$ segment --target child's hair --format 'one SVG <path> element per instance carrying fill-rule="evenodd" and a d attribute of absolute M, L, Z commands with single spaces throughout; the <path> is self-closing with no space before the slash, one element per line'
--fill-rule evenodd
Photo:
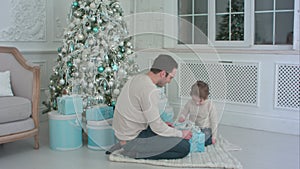
<path fill-rule="evenodd" d="M 199 96 L 199 98 L 206 99 L 208 98 L 209 93 L 209 89 L 208 84 L 204 83 L 206 82 L 201 81 L 197 81 L 193 86 L 192 84 L 190 95 L 193 96 L 193 95 L 195 96 Z"/>

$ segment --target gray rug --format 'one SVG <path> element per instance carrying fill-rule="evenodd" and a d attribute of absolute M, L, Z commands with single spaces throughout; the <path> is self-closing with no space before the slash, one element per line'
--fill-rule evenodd
<path fill-rule="evenodd" d="M 138 159 L 134 159 L 124 156 L 120 154 L 123 149 L 113 152 L 109 157 L 109 161 L 120 162 L 137 163 L 153 165 L 160 166 L 175 167 L 198 168 L 213 168 L 236 169 L 241 169 L 243 168 L 241 164 L 235 157 L 231 155 L 229 151 L 234 151 L 241 150 L 241 148 L 228 142 L 227 140 L 220 136 L 217 140 L 217 144 L 206 147 L 205 152 L 197 153 L 191 153 L 183 159 L 167 160 L 150 160 Z"/>

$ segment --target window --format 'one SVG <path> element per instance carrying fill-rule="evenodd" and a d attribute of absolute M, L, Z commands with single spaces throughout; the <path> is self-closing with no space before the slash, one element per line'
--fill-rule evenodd
<path fill-rule="evenodd" d="M 178 4 L 179 24 L 179 34 L 178 43 L 181 44 L 207 44 L 208 28 L 208 0 L 178 0 Z"/>
<path fill-rule="evenodd" d="M 218 40 L 227 41 L 243 41 L 244 39 L 244 0 L 217 0 L 216 3 L 216 36 L 215 38 L 218 42 Z"/>
<path fill-rule="evenodd" d="M 232 45 L 236 46 L 265 45 L 282 45 L 284 44 L 293 45 L 294 12 L 294 1 L 298 0 L 218 0 L 177 0 L 178 18 L 178 44 L 208 45 L 211 41 L 215 45 Z"/>
<path fill-rule="evenodd" d="M 293 33 L 294 11 L 294 0 L 256 0 L 255 3 L 255 39 L 254 43 L 257 44 L 270 45 L 293 44 Z"/>

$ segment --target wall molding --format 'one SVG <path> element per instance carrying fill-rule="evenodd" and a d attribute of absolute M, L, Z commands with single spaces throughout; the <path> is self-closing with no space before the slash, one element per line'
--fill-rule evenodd
<path fill-rule="evenodd" d="M 8 12 L 11 14 L 11 18 L 7 20 L 12 20 L 9 27 L 3 28 L 0 31 L 0 41 L 12 41 L 16 42 L 21 41 L 46 41 L 46 0 L 10 0 L 9 4 L 10 4 L 11 8 Z"/>

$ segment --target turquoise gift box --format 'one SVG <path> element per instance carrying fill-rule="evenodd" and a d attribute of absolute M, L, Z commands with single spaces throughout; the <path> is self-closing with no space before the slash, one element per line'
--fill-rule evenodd
<path fill-rule="evenodd" d="M 112 106 L 102 105 L 97 105 L 99 106 L 95 106 L 87 109 L 86 112 L 86 120 L 93 121 L 98 121 L 112 118 L 114 113 L 113 107 Z"/>
<path fill-rule="evenodd" d="M 58 97 L 57 100 L 58 109 L 58 113 L 65 115 L 78 114 L 83 112 L 83 99 L 79 96 L 61 96 L 63 97 Z"/>
<path fill-rule="evenodd" d="M 109 120 L 95 121 L 87 121 L 87 125 L 88 143 L 88 148 L 92 149 L 93 150 L 106 150 L 116 143 L 116 139 L 111 124 L 112 119 L 107 119 Z"/>
<path fill-rule="evenodd" d="M 60 150 L 64 151 L 69 150 L 74 150 L 79 148 L 82 147 L 83 143 L 82 138 L 82 118 L 81 114 L 65 115 L 60 114 L 56 111 L 53 111 L 48 113 L 49 121 L 49 144 L 51 149 L 56 150 Z"/>
<path fill-rule="evenodd" d="M 190 144 L 190 152 L 204 152 L 205 150 L 205 135 L 201 130 L 200 128 L 193 128 L 192 131 L 192 138 L 189 140 Z"/>
<path fill-rule="evenodd" d="M 174 127 L 180 130 L 191 130 L 192 132 L 192 138 L 189 140 L 190 144 L 190 152 L 204 152 L 205 150 L 205 134 L 202 132 L 201 131 L 200 127 L 196 126 L 195 125 L 194 123 L 189 121 L 186 121 L 182 123 L 175 122 L 177 123 L 174 123 Z"/>

